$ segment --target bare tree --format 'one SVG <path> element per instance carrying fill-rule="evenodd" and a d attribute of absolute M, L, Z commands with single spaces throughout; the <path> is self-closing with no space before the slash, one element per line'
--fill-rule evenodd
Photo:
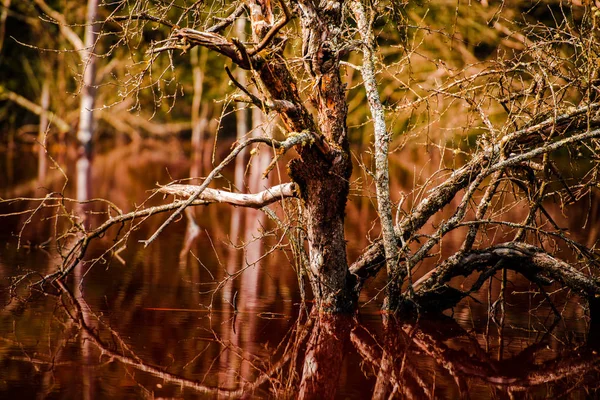
<path fill-rule="evenodd" d="M 140 38 L 149 26 L 164 33 L 164 39 L 147 43 L 145 66 L 134 81 L 141 90 L 143 79 L 153 74 L 152 65 L 163 57 L 170 63 L 191 48 L 200 46 L 221 55 L 227 64 L 226 71 L 237 92 L 229 98 L 249 105 L 278 120 L 284 137 L 280 140 L 264 136 L 238 140 L 229 155 L 208 174 L 202 185 L 164 186 L 159 191 L 187 198 L 157 207 L 141 208 L 131 213 L 109 212 L 106 222 L 84 235 L 70 251 L 61 270 L 45 278 L 64 278 L 84 256 L 89 242 L 115 224 L 142 219 L 158 212 L 172 212 L 162 226 L 143 244 L 150 245 L 187 207 L 217 201 L 256 208 L 297 197 L 301 210 L 301 241 L 295 244 L 300 258 L 306 237 L 306 273 L 319 309 L 338 313 L 355 309 L 363 284 L 387 265 L 387 307 L 392 311 L 403 309 L 424 311 L 448 308 L 478 289 L 499 271 L 514 270 L 542 288 L 557 282 L 594 302 L 600 291 L 599 281 L 581 268 L 558 259 L 553 252 L 560 246 L 567 246 L 587 267 L 597 265 L 596 248 L 575 242 L 555 221 L 547 209 L 550 202 L 566 212 L 569 206 L 597 194 L 597 141 L 600 136 L 599 74 L 596 8 L 586 5 L 573 5 L 549 11 L 555 23 L 545 25 L 532 19 L 531 9 L 522 12 L 523 23 L 513 23 L 501 8 L 495 11 L 484 4 L 474 6 L 493 26 L 495 36 L 505 44 L 483 61 L 476 60 L 467 47 L 476 45 L 458 33 L 456 18 L 454 28 L 429 26 L 416 16 L 427 11 L 396 2 L 288 1 L 248 0 L 230 2 L 221 11 L 204 14 L 211 6 L 202 2 L 158 6 L 142 1 L 132 6 L 120 2 L 107 21 L 122 27 L 123 41 L 130 35 Z M 374 241 L 355 262 L 348 264 L 344 223 L 352 166 L 348 125 L 348 92 L 364 89 L 374 128 L 374 170 L 365 169 L 375 180 L 382 239 Z M 389 141 L 401 135 L 395 146 L 426 136 L 433 125 L 446 121 L 466 138 L 476 136 L 476 142 L 460 139 L 429 141 L 440 149 L 439 172 L 396 200 L 390 190 Z M 286 166 L 290 182 L 251 195 L 208 188 L 222 170 L 249 146 L 258 144 L 272 149 L 274 157 L 264 174 L 268 174 L 291 148 L 299 155 Z M 466 60 L 434 59 L 422 43 L 431 36 L 431 46 L 445 47 L 447 39 Z M 247 18 L 253 37 L 245 42 L 229 33 L 231 25 Z M 359 69 L 363 78 L 360 89 L 348 88 L 341 73 L 349 68 Z M 444 239 L 464 231 L 460 246 L 449 257 L 441 252 Z M 413 282 L 413 273 L 426 258 L 439 257 L 436 268 Z M 448 285 L 453 277 L 479 274 L 472 287 L 459 289 Z M 513 238 L 501 244 L 487 239 L 487 233 L 500 229 Z M 527 207 L 527 217 L 522 221 L 511 220 L 509 210 L 513 206 Z M 455 207 L 450 216 L 433 226 L 430 220 L 450 205 Z M 249 81 L 243 82 L 231 72 L 229 66 L 249 71 Z M 571 153 L 571 164 L 559 166 L 557 153 Z M 401 119 L 407 121 L 402 131 L 390 122 Z M 127 234 L 115 240 L 115 248 L 127 240 Z M 147 84 L 161 90 L 159 79 Z M 44 202 L 56 201 L 51 195 Z"/>

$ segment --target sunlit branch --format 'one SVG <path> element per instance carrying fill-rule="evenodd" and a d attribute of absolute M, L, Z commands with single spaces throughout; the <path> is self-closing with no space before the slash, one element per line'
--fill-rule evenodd
<path fill-rule="evenodd" d="M 237 206 L 253 208 L 261 208 L 268 205 L 283 199 L 297 196 L 297 189 L 295 183 L 287 183 L 272 187 L 261 192 L 253 194 L 235 193 L 227 191 L 208 188 L 204 189 L 197 199 L 205 204 L 207 202 L 226 203 Z M 201 186 L 194 185 L 185 185 L 178 184 L 174 185 L 161 186 L 158 192 L 182 197 L 186 197 L 194 196 Z"/>
<path fill-rule="evenodd" d="M 247 139 L 237 144 L 228 156 L 216 167 L 211 171 L 204 181 L 188 199 L 165 221 L 149 239 L 141 241 L 146 247 L 156 239 L 162 230 L 177 218 L 184 209 L 198 199 L 203 192 L 217 175 L 246 147 L 253 143 L 260 142 L 269 143 L 276 148 L 285 151 L 297 145 L 310 143 L 314 134 L 310 132 L 302 132 L 298 134 L 291 134 L 289 138 L 282 142 L 277 141 L 273 139 L 263 138 L 253 138 Z"/>

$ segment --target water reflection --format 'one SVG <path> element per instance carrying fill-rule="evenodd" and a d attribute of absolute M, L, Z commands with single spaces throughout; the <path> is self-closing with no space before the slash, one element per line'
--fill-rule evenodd
<path fill-rule="evenodd" d="M 48 395 L 65 394 L 78 398 L 147 396 L 192 398 L 205 396 L 273 398 L 329 399 L 348 396 L 359 398 L 501 398 L 524 394 L 534 397 L 557 397 L 563 395 L 592 395 L 598 391 L 595 383 L 600 357 L 593 342 L 558 343 L 551 325 L 547 331 L 521 339 L 520 348 L 508 357 L 498 359 L 494 348 L 486 348 L 485 335 L 464 329 L 452 319 L 443 316 L 415 321 L 401 321 L 384 316 L 365 321 L 349 316 L 321 315 L 298 309 L 296 315 L 255 314 L 263 326 L 236 344 L 213 326 L 230 324 L 217 313 L 199 319 L 213 321 L 181 334 L 176 341 L 168 340 L 160 346 L 131 331 L 123 332 L 105 316 L 93 311 L 83 296 L 78 296 L 63 283 L 57 281 L 54 291 L 45 293 L 45 302 L 54 302 L 53 322 L 48 324 L 43 344 L 22 334 L 24 327 L 15 322 L 13 333 L 2 333 L 0 350 L 3 370 L 11 372 L 3 378 L 3 392 L 8 395 L 14 394 L 15 383 L 27 381 L 26 374 L 40 375 L 41 379 L 29 383 L 38 394 Z M 260 340 L 267 326 L 282 328 L 277 335 L 269 334 L 271 342 Z M 80 373 L 81 381 L 72 387 L 73 373 Z M 248 347 L 248 341 L 264 346 Z M 549 350 L 557 345 L 561 351 Z"/>

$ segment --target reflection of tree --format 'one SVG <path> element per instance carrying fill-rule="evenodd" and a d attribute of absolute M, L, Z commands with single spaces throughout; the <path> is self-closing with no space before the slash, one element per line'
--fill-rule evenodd
<path fill-rule="evenodd" d="M 314 315 L 316 323 L 307 346 L 301 378 L 299 399 L 328 399 L 335 397 L 344 354 L 344 348 L 349 336 L 351 321 L 350 316 L 336 316 L 324 314 Z"/>
<path fill-rule="evenodd" d="M 480 346 L 475 336 L 465 331 L 452 319 L 442 320 L 401 323 L 393 317 L 385 320 L 385 338 L 380 344 L 364 327 L 356 326 L 351 335 L 352 342 L 365 361 L 378 373 L 374 398 L 385 398 L 389 395 L 400 395 L 404 398 L 432 398 L 436 387 L 443 378 L 436 376 L 440 371 L 453 381 L 461 397 L 468 397 L 468 391 L 477 385 L 487 385 L 491 392 L 498 390 L 510 393 L 543 390 L 556 394 L 567 393 L 577 388 L 584 374 L 598 369 L 600 358 L 593 348 L 585 346 L 567 351 L 550 360 L 544 353 L 550 340 L 550 331 L 512 357 L 496 360 Z M 423 358 L 436 364 L 435 375 L 431 376 L 431 367 L 424 362 Z M 457 342 L 468 343 L 467 348 L 454 348 Z"/>
<path fill-rule="evenodd" d="M 206 330 L 206 339 L 215 349 L 192 347 L 183 359 L 158 362 L 124 337 L 93 313 L 84 298 L 74 295 L 61 281 L 57 281 L 62 315 L 61 322 L 63 339 L 50 341 L 58 348 L 44 358 L 44 351 L 35 350 L 13 357 L 14 361 L 30 363 L 42 369 L 46 382 L 49 372 L 57 379 L 65 379 L 58 369 L 74 366 L 63 363 L 63 357 L 69 357 L 68 345 L 73 334 L 78 337 L 77 343 L 88 345 L 87 364 L 90 381 L 111 393 L 125 383 L 114 379 L 115 367 L 105 368 L 116 363 L 126 370 L 116 375 L 129 377 L 147 394 L 174 394 L 181 389 L 189 396 L 194 394 L 229 397 L 245 397 L 250 396 L 284 398 L 290 397 L 327 399 L 335 397 L 346 374 L 344 364 L 349 354 L 356 352 L 362 361 L 362 370 L 373 377 L 372 386 L 361 388 L 361 395 L 371 394 L 373 398 L 446 398 L 469 397 L 469 393 L 486 393 L 499 398 L 518 393 L 537 396 L 558 395 L 577 392 L 582 381 L 600 367 L 600 357 L 591 343 L 550 353 L 547 346 L 555 345 L 551 329 L 509 356 L 498 358 L 493 356 L 494 350 L 483 347 L 476 333 L 466 331 L 450 318 L 404 322 L 384 316 L 382 334 L 374 334 L 353 317 L 302 312 L 276 345 L 262 351 L 232 341 L 222 335 L 223 331 Z M 19 343 L 2 338 L 3 347 L 7 343 L 16 348 L 24 348 Z M 223 372 L 227 367 L 228 381 L 216 377 Z M 219 363 L 225 357 L 239 362 Z M 47 381 L 40 390 L 50 393 Z M 110 379 L 98 379 L 104 374 L 112 374 Z M 168 347 L 160 347 L 162 352 L 172 352 Z"/>

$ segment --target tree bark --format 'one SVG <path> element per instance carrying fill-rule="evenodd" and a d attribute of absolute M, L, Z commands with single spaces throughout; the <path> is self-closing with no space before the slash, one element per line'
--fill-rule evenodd
<path fill-rule="evenodd" d="M 311 1 L 298 2 L 304 42 L 306 67 L 314 80 L 312 100 L 318 111 L 316 123 L 304 105 L 299 93 L 295 79 L 282 59 L 281 50 L 267 54 L 256 63 L 255 67 L 271 98 L 279 101 L 283 100 L 293 105 L 279 114 L 290 132 L 308 131 L 323 135 L 322 147 L 314 144 L 299 146 L 300 159 L 293 160 L 288 166 L 290 175 L 299 186 L 300 195 L 304 204 L 304 216 L 307 227 L 310 266 L 309 277 L 316 302 L 321 310 L 335 312 L 354 310 L 356 297 L 351 289 L 346 253 L 346 245 L 344 233 L 344 217 L 352 166 L 349 154 L 346 123 L 347 108 L 344 89 L 339 72 L 339 59 L 336 33 L 341 23 L 342 2 L 334 1 L 318 7 Z M 273 20 L 270 2 L 266 1 L 251 2 L 250 11 L 255 42 L 259 42 L 269 30 Z"/>
<path fill-rule="evenodd" d="M 398 307 L 401 293 L 402 283 L 407 274 L 407 269 L 400 269 L 398 243 L 394 230 L 394 225 L 392 215 L 392 204 L 390 198 L 390 190 L 388 152 L 391 135 L 387 130 L 384 111 L 378 90 L 375 73 L 375 44 L 372 29 L 371 22 L 367 21 L 367 17 L 361 0 L 357 0 L 352 3 L 359 32 L 362 38 L 363 62 L 361 69 L 367 98 L 374 125 L 375 148 L 375 167 L 376 189 L 379 218 L 381 222 L 383 241 L 388 279 L 386 287 L 386 300 L 383 308 L 393 310 Z"/>

